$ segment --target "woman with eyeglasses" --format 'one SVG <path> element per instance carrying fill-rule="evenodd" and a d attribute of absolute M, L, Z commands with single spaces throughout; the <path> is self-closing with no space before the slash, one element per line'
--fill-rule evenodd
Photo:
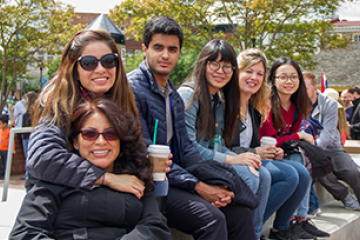
<path fill-rule="evenodd" d="M 36 126 L 29 140 L 28 163 L 27 162 L 28 177 L 26 185 L 28 191 L 38 179 L 70 187 L 90 190 L 94 184 L 101 184 L 106 185 L 115 190 L 132 193 L 139 198 L 143 195 L 145 188 L 144 183 L 134 175 L 117 175 L 107 172 L 81 157 L 68 151 L 64 132 L 70 128 L 69 120 L 72 116 L 73 111 L 80 103 L 100 97 L 110 99 L 125 111 L 133 114 L 138 122 L 138 113 L 133 93 L 127 80 L 125 71 L 118 48 L 108 32 L 101 30 L 83 30 L 74 35 L 63 51 L 61 62 L 57 74 L 43 89 L 38 100 L 33 122 Z"/>
<path fill-rule="evenodd" d="M 303 187 L 303 182 L 309 181 L 309 175 L 306 168 L 302 165 L 297 163 L 285 163 L 283 159 L 284 155 L 284 151 L 279 147 L 269 146 L 260 146 L 259 129 L 267 119 L 270 108 L 268 103 L 269 93 L 269 88 L 267 84 L 267 60 L 265 54 L 258 49 L 247 49 L 239 54 L 238 58 L 239 70 L 239 81 L 240 95 L 239 99 L 240 103 L 241 114 L 238 119 L 233 141 L 229 147 L 234 153 L 252 152 L 258 154 L 262 160 L 262 166 L 266 168 L 270 173 L 271 177 L 271 186 L 269 198 L 267 202 L 266 210 L 262 218 L 258 220 L 261 225 L 276 212 L 273 227 L 270 232 L 269 239 L 299 239 L 292 234 L 289 228 L 289 222 L 293 213 L 305 195 L 306 187 Z"/>
<path fill-rule="evenodd" d="M 100 98 L 93 101 L 86 101 L 75 108 L 70 121 L 70 128 L 67 134 L 69 139 L 68 143 L 74 153 L 79 155 L 107 173 L 118 175 L 129 174 L 135 176 L 145 184 L 144 196 L 141 198 L 129 193 L 116 191 L 102 184 L 94 186 L 92 190 L 76 189 L 40 180 L 30 190 L 25 197 L 9 239 L 124 239 L 172 239 L 167 227 L 165 217 L 159 212 L 153 191 L 154 187 L 151 174 L 150 163 L 146 156 L 146 147 L 142 141 L 139 123 L 132 114 L 123 112 L 116 104 L 109 100 Z M 73 176 L 69 175 L 67 181 Z M 68 164 L 73 164 L 71 159 Z"/>
<path fill-rule="evenodd" d="M 251 152 L 236 154 L 226 147 L 233 139 L 236 126 L 236 120 L 240 114 L 239 93 L 239 74 L 237 64 L 235 51 L 231 45 L 225 41 L 221 40 L 211 40 L 202 50 L 191 75 L 188 81 L 183 84 L 178 90 L 185 104 L 185 119 L 189 138 L 194 141 L 198 148 L 203 159 L 208 160 L 215 160 L 232 165 L 239 175 L 245 180 L 248 185 L 257 196 L 259 201 L 259 205 L 252 213 L 256 236 L 256 240 L 260 238 L 262 228 L 262 224 L 259 220 L 264 214 L 269 193 L 271 180 L 269 172 L 265 168 L 261 166 L 261 160 L 259 156 Z"/>
<path fill-rule="evenodd" d="M 268 81 L 271 85 L 271 110 L 267 119 L 259 129 L 259 137 L 268 136 L 276 138 L 277 142 L 277 147 L 281 147 L 282 145 L 290 140 L 303 140 L 308 142 L 314 144 L 313 136 L 304 132 L 299 132 L 300 126 L 302 119 L 306 119 L 310 111 L 311 107 L 306 88 L 302 72 L 299 65 L 292 59 L 283 57 L 276 60 L 271 67 L 268 77 Z M 315 234 L 320 231 L 306 220 L 309 201 L 310 187 L 310 174 L 306 172 L 307 177 L 302 180 L 298 186 L 298 191 L 304 191 L 305 195 L 301 200 L 291 219 L 290 226 L 285 233 L 292 233 L 292 239 L 316 239 Z M 304 161 L 299 153 L 292 153 L 285 157 L 284 162 L 298 169 L 303 169 Z M 270 233 L 276 236 L 280 235 L 274 230 Z M 273 238 L 277 240 L 282 238 Z"/>

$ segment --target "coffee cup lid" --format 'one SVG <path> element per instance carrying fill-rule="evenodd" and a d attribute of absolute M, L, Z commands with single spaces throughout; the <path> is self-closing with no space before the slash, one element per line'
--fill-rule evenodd
<path fill-rule="evenodd" d="M 148 152 L 151 153 L 170 153 L 170 149 L 169 146 L 165 145 L 149 145 L 147 149 Z"/>

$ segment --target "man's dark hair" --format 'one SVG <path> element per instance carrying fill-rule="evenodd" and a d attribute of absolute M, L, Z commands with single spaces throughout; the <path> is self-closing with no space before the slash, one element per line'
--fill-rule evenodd
<path fill-rule="evenodd" d="M 8 117 L 4 116 L 0 116 L 0 120 L 3 124 L 4 123 L 8 124 L 8 119 L 9 121 Z"/>
<path fill-rule="evenodd" d="M 183 40 L 183 33 L 182 29 L 177 22 L 173 19 L 165 16 L 160 16 L 162 17 L 158 17 L 154 18 L 147 22 L 143 32 L 143 42 L 147 49 L 149 45 L 149 44 L 152 40 L 152 36 L 157 33 L 177 36 L 179 39 L 180 49 L 182 48 Z"/>
<path fill-rule="evenodd" d="M 349 93 L 354 94 L 354 92 L 357 92 L 360 96 L 360 87 L 358 85 L 354 85 L 348 89 L 348 91 Z"/>

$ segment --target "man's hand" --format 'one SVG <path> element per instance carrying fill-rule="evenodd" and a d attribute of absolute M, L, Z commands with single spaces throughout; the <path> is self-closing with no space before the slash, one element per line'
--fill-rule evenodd
<path fill-rule="evenodd" d="M 217 207 L 224 207 L 228 204 L 231 203 L 233 196 L 234 198 L 234 193 L 228 190 L 226 186 L 221 186 L 209 185 L 203 182 L 199 181 L 196 185 L 195 188 L 196 192 L 205 200 Z"/>

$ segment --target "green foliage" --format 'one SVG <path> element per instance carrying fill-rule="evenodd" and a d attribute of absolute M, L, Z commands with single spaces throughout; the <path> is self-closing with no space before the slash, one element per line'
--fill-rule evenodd
<path fill-rule="evenodd" d="M 2 50 L 0 61 L 0 70 L 3 74 L 1 81 L 1 99 L 6 99 L 10 90 L 6 85 L 6 78 L 10 77 L 10 81 L 9 86 L 12 86 L 19 75 L 25 73 L 27 64 L 32 61 L 39 66 L 44 67 L 49 63 L 35 58 L 35 53 L 40 52 L 46 52 L 52 55 L 61 52 L 61 47 L 65 45 L 74 32 L 79 30 L 80 26 L 71 26 L 72 22 L 75 17 L 74 8 L 64 5 L 63 3 L 51 0 L 19 0 L 15 1 L 4 1 L 0 6 L 0 43 L 0 47 Z M 0 109 L 2 109 L 6 102 L 1 100 Z"/>
<path fill-rule="evenodd" d="M 60 66 L 61 58 L 59 55 L 58 57 L 56 57 L 53 61 L 48 67 L 48 69 L 47 74 L 49 78 L 52 78 L 54 73 L 58 70 L 59 66 Z"/>
<path fill-rule="evenodd" d="M 116 25 L 127 25 L 125 32 L 132 35 L 136 40 L 140 40 L 143 29 L 147 21 L 156 16 L 168 16 L 176 19 L 183 28 L 185 40 L 184 47 L 188 49 L 200 49 L 210 40 L 217 38 L 225 39 L 234 46 L 237 52 L 252 47 L 260 48 L 267 56 L 271 62 L 280 57 L 284 56 L 294 58 L 303 68 L 312 69 L 317 65 L 311 60 L 319 48 L 335 48 L 347 46 L 349 39 L 330 32 L 332 25 L 325 20 L 334 13 L 344 0 L 257 0 L 249 1 L 227 0 L 199 0 L 189 1 L 169 0 L 165 1 L 159 0 L 126 0 L 111 10 L 109 16 Z M 221 31 L 214 31 L 219 25 L 224 26 Z"/>
<path fill-rule="evenodd" d="M 126 62 L 125 66 L 126 70 L 127 73 L 137 68 L 138 68 L 139 64 L 144 60 L 144 55 L 142 54 L 126 54 Z"/>
<path fill-rule="evenodd" d="M 170 78 L 175 86 L 176 87 L 180 86 L 181 83 L 184 82 L 191 73 L 193 68 L 194 68 L 195 64 L 201 50 L 199 49 L 190 49 L 188 50 L 183 48 L 178 62 L 176 66 L 170 75 Z"/>

